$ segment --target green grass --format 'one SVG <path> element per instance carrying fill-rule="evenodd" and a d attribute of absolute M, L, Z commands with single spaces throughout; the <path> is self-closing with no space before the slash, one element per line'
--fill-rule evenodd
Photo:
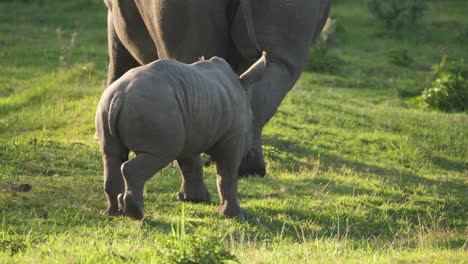
<path fill-rule="evenodd" d="M 441 48 L 445 49 L 450 59 L 467 58 L 468 39 L 462 37 L 468 25 L 465 1 L 431 1 L 431 8 L 419 28 L 403 32 L 401 36 L 389 36 L 383 33 L 383 27 L 368 12 L 363 1 L 337 1 L 331 13 L 338 23 L 336 45 L 327 53 L 342 60 L 333 74 L 305 72 L 264 131 L 264 148 L 268 169 L 267 178 L 247 178 L 239 182 L 239 200 L 251 218 L 244 224 L 217 215 L 214 211 L 217 202 L 214 167 L 205 169 L 206 181 L 213 198 L 212 204 L 182 204 L 175 199 L 181 181 L 178 169 L 169 165 L 147 183 L 145 196 L 147 216 L 143 221 L 101 216 L 99 212 L 106 207 L 102 185 L 102 166 L 97 142 L 93 140 L 95 109 L 106 80 L 106 11 L 102 2 L 93 0 L 49 1 L 42 5 L 34 1 L 0 1 L 0 138 L 0 263 L 113 263 L 172 261 L 209 256 L 226 256 L 228 250 L 242 263 L 336 263 L 393 263 L 398 262 L 467 263 L 468 117 L 466 113 L 448 114 L 414 107 L 410 99 L 429 84 L 429 72 L 420 70 L 438 62 Z M 415 61 L 410 67 L 398 67 L 389 62 L 388 51 L 405 48 Z M 25 193 L 12 193 L 7 187 L 14 183 L 30 183 L 33 190 Z"/>

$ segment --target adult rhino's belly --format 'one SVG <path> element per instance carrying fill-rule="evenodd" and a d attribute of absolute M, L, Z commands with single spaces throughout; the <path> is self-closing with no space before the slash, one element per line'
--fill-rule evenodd
<path fill-rule="evenodd" d="M 158 58 L 174 59 L 186 63 L 191 63 L 198 60 L 201 57 L 210 58 L 214 56 L 227 57 L 230 42 L 228 21 L 226 17 L 226 1 L 219 0 L 215 1 L 205 0 L 191 1 L 181 0 L 158 0 L 154 1 L 136 0 L 136 4 L 147 31 L 154 44 Z M 138 48 L 138 42 L 135 47 Z"/>

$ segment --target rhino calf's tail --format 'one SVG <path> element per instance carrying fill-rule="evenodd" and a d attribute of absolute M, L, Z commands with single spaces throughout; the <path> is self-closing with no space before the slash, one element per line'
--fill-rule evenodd
<path fill-rule="evenodd" d="M 114 94 L 109 106 L 107 123 L 110 135 L 116 137 L 118 136 L 117 129 L 117 119 L 120 112 L 121 111 L 124 100 L 125 97 L 120 94 Z"/>

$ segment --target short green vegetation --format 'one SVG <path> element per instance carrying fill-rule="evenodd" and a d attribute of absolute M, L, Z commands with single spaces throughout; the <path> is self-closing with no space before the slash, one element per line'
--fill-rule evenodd
<path fill-rule="evenodd" d="M 422 94 L 422 98 L 427 105 L 427 106 L 449 112 L 457 111 L 462 112 L 468 112 L 468 66 L 465 66 L 464 60 L 457 61 L 448 66 L 446 64 L 446 56 L 443 56 L 441 63 L 434 68 L 434 73 L 435 79 L 433 82 L 431 87 L 425 89 Z"/>
<path fill-rule="evenodd" d="M 423 16 L 428 6 L 426 0 L 368 0 L 368 9 L 374 16 L 380 20 L 387 30 L 400 31 L 403 27 L 411 25 L 415 25 Z"/>
<path fill-rule="evenodd" d="M 431 66 L 439 63 L 444 54 L 448 61 L 468 60 L 466 1 L 428 1 L 428 8 L 415 28 L 396 35 L 385 34 L 385 28 L 369 11 L 365 0 L 336 1 L 331 14 L 334 21 L 333 41 L 321 47 L 327 54 L 310 64 L 264 132 L 264 148 L 268 169 L 267 177 L 242 179 L 239 184 L 240 202 L 250 216 L 249 221 L 242 224 L 214 213 L 217 202 L 214 166 L 206 167 L 206 182 L 214 200 L 208 205 L 177 202 L 176 195 L 181 181 L 178 168 L 170 166 L 158 173 L 146 186 L 146 218 L 142 221 L 101 216 L 106 202 L 102 188 L 102 165 L 97 142 L 93 140 L 95 108 L 105 85 L 107 63 L 106 10 L 101 0 L 44 1 L 0 1 L 0 263 L 215 263 L 221 261 L 247 263 L 467 263 L 468 231 L 468 117 L 466 112 L 448 113 L 421 107 L 421 92 L 432 85 Z M 32 189 L 24 193 L 20 184 L 29 184 Z"/>

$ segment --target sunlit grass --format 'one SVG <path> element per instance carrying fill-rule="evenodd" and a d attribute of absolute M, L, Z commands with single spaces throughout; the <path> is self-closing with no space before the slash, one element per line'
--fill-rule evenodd
<path fill-rule="evenodd" d="M 118 263 L 174 261 L 174 257 L 200 256 L 209 251 L 222 256 L 227 249 L 242 263 L 360 263 L 364 262 L 381 263 L 410 262 L 466 263 L 467 236 L 467 175 L 468 118 L 466 114 L 448 114 L 411 107 L 402 90 L 412 94 L 428 84 L 429 73 L 413 67 L 403 68 L 389 64 L 386 51 L 401 46 L 407 48 L 418 64 L 429 66 L 438 60 L 441 47 L 447 47 L 449 57 L 466 59 L 466 42 L 454 39 L 468 21 L 461 7 L 465 2 L 433 3 L 420 32 L 396 38 L 382 35 L 382 29 L 367 12 L 362 1 L 338 1 L 331 14 L 339 23 L 336 46 L 329 51 L 344 61 L 333 74 L 305 72 L 264 131 L 264 150 L 269 172 L 265 178 L 250 177 L 239 181 L 239 199 L 249 215 L 249 222 L 242 224 L 214 213 L 218 201 L 214 166 L 205 168 L 205 178 L 213 199 L 210 204 L 184 204 L 177 202 L 176 195 L 181 182 L 178 168 L 169 165 L 148 182 L 145 192 L 146 218 L 142 221 L 106 217 L 99 213 L 106 207 L 102 186 L 102 165 L 97 143 L 93 140 L 95 109 L 106 80 L 106 9 L 101 1 L 44 1 L 45 5 L 13 1 L 0 3 L 0 146 L 0 263 Z M 29 183 L 33 190 L 24 193 L 11 191 L 12 183 Z M 444 8 L 453 13 L 449 16 L 436 10 Z M 74 45 L 69 44 L 75 32 Z M 58 38 L 57 28 L 64 34 Z"/>

